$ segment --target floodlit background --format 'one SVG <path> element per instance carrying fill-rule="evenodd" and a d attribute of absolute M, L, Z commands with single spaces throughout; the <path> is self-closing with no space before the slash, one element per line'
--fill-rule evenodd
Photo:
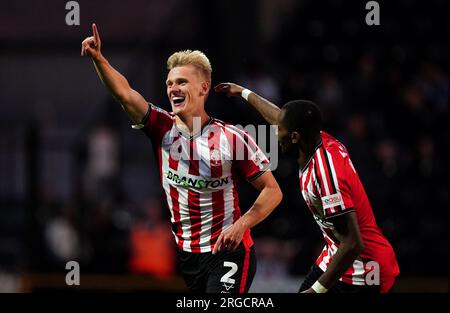
<path fill-rule="evenodd" d="M 102 38 L 102 52 L 146 99 L 167 110 L 171 108 L 165 94 L 166 60 L 171 53 L 185 49 L 201 49 L 208 55 L 213 65 L 213 85 L 225 81 L 238 82 L 280 105 L 292 99 L 310 99 L 321 105 L 326 121 L 324 129 L 346 144 L 371 201 L 378 223 L 396 251 L 401 270 L 395 292 L 448 292 L 448 114 L 449 104 L 448 37 L 449 33 L 448 4 L 446 0 L 414 1 L 380 1 L 381 26 L 365 25 L 365 1 L 262 0 L 192 1 L 170 0 L 94 1 L 80 0 L 81 26 L 66 26 L 66 1 L 49 1 L 9 1 L 1 4 L 0 13 L 0 292 L 22 292 L 64 290 L 151 291 L 179 292 L 185 288 L 176 265 L 174 240 L 170 231 L 169 213 L 163 202 L 157 167 L 149 141 L 143 133 L 131 129 L 129 119 L 101 84 L 89 59 L 80 57 L 81 41 L 91 34 L 91 23 L 96 21 Z M 259 267 L 251 292 L 295 292 L 321 249 L 323 239 L 299 192 L 297 165 L 281 157 L 275 174 L 284 192 L 284 201 L 269 218 L 253 229 Z M 238 125 L 265 123 L 242 99 L 228 99 L 211 93 L 206 108 L 215 117 Z M 81 268 L 81 286 L 65 286 L 66 261 L 78 261 Z M 249 208 L 257 193 L 245 182 L 240 185 L 242 210 Z"/>

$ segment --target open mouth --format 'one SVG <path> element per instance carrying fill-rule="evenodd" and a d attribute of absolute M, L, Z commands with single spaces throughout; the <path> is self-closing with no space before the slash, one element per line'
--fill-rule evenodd
<path fill-rule="evenodd" d="M 180 107 L 184 105 L 185 101 L 185 97 L 183 96 L 173 96 L 172 98 L 172 102 L 175 107 Z"/>

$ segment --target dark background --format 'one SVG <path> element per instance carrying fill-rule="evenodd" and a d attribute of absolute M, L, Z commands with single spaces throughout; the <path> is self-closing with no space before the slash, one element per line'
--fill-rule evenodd
<path fill-rule="evenodd" d="M 89 59 L 80 57 L 81 40 L 91 35 L 91 22 L 97 23 L 102 40 L 102 52 L 146 99 L 170 111 L 165 92 L 166 60 L 175 50 L 200 49 L 209 57 L 213 67 L 213 85 L 225 81 L 234 81 L 256 91 L 279 105 L 296 98 L 310 99 L 321 105 L 325 118 L 324 130 L 334 135 L 346 145 L 371 201 L 378 223 L 396 251 L 401 270 L 396 290 L 400 292 L 448 292 L 448 12 L 448 1 L 380 1 L 381 26 L 366 26 L 366 1 L 261 0 L 241 1 L 188 1 L 174 0 L 92 1 L 80 0 L 81 26 L 68 26 L 65 22 L 65 1 L 34 1 L 1 3 L 0 16 L 0 291 L 31 291 L 64 289 L 65 263 L 71 259 L 80 263 L 83 282 L 78 288 L 101 290 L 184 290 L 174 260 L 173 241 L 150 143 L 144 134 L 131 129 L 129 119 L 101 84 Z M 294 292 L 322 248 L 321 234 L 300 196 L 297 165 L 281 157 L 275 174 L 284 192 L 284 201 L 269 218 L 253 229 L 259 265 L 253 291 Z M 210 93 L 206 109 L 212 116 L 238 125 L 265 123 L 242 99 L 229 99 Z M 240 202 L 243 211 L 250 207 L 257 194 L 250 185 L 242 182 Z"/>

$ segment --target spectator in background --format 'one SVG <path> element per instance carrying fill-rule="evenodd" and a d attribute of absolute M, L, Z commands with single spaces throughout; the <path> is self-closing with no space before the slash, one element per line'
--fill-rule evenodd
<path fill-rule="evenodd" d="M 84 193 L 88 199 L 93 199 L 95 200 L 105 198 L 113 199 L 117 193 L 118 189 L 118 183 L 120 148 L 119 142 L 117 136 L 113 130 L 105 126 L 101 126 L 93 129 L 93 131 L 89 134 L 87 150 L 87 162 L 84 179 Z"/>
<path fill-rule="evenodd" d="M 44 232 L 46 245 L 50 253 L 50 257 L 53 264 L 60 268 L 64 266 L 66 262 L 73 260 L 78 260 L 80 256 L 80 250 L 81 246 L 80 239 L 76 226 L 75 215 L 76 210 L 71 206 L 65 206 L 53 205 L 51 209 L 50 216 L 46 220 Z"/>
<path fill-rule="evenodd" d="M 132 274 L 149 274 L 156 277 L 164 279 L 174 277 L 176 270 L 176 248 L 173 243 L 173 240 L 169 225 L 163 218 L 162 208 L 156 200 L 153 199 L 146 201 L 142 212 L 138 216 L 136 221 L 131 228 L 130 233 L 131 250 L 129 267 Z"/>

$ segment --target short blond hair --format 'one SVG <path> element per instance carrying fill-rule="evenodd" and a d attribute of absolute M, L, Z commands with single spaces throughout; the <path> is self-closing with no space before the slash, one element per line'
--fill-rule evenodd
<path fill-rule="evenodd" d="M 204 53 L 198 50 L 186 50 L 180 51 L 174 53 L 168 58 L 167 63 L 167 68 L 169 71 L 178 66 L 192 65 L 199 69 L 208 80 L 211 81 L 212 68 L 209 60 Z"/>

